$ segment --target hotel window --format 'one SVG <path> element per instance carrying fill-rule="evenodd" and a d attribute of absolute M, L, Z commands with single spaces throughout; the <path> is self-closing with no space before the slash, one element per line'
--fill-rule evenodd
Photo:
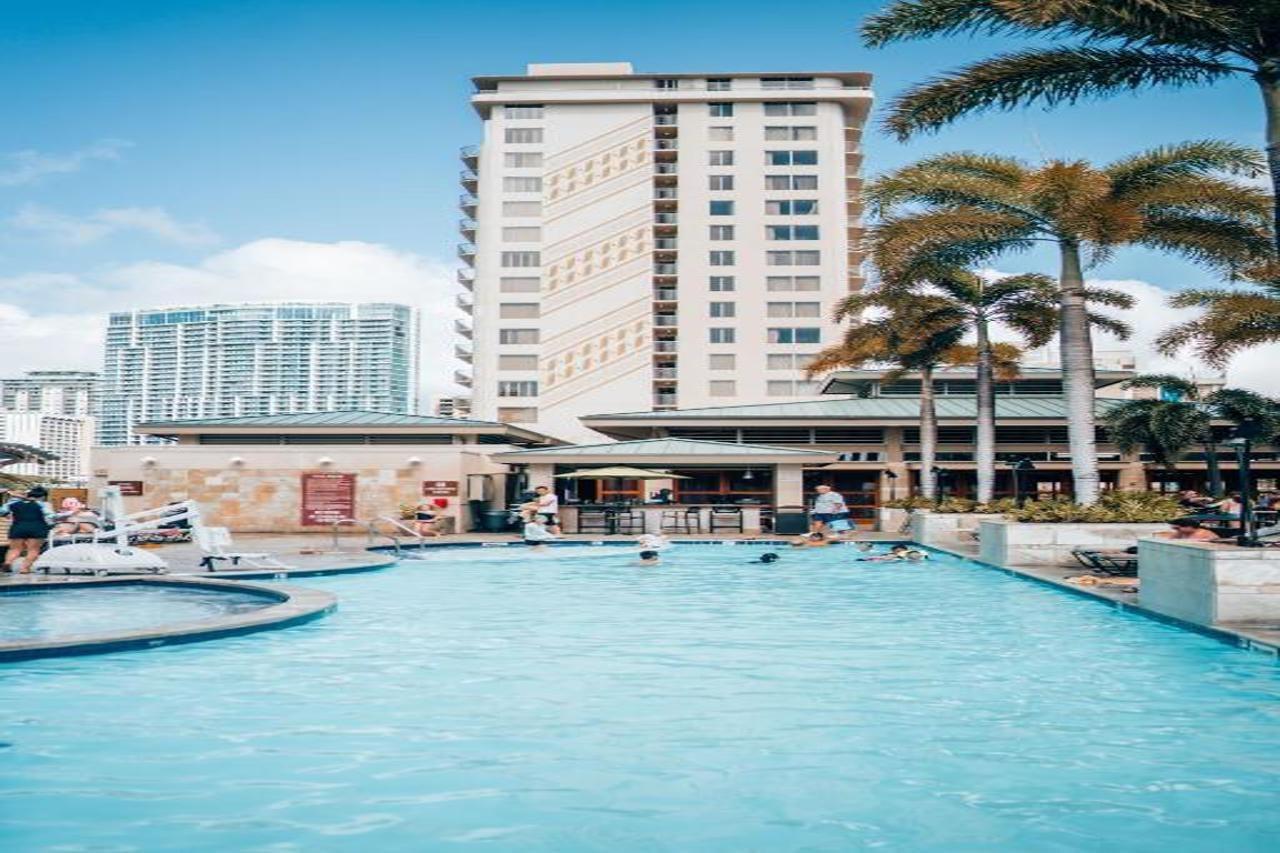
<path fill-rule="evenodd" d="M 535 144 L 542 143 L 544 131 L 542 128 L 531 128 L 520 127 L 516 128 L 506 128 L 504 132 L 504 141 L 509 144 Z"/>
<path fill-rule="evenodd" d="M 732 86 L 732 78 L 708 78 L 706 86 L 707 90 L 712 91 L 724 91 L 731 90 Z"/>
<path fill-rule="evenodd" d="M 733 225 L 711 225 L 709 228 L 709 239 L 713 241 L 723 241 L 735 239 L 735 230 Z"/>
<path fill-rule="evenodd" d="M 502 215 L 508 217 L 536 217 L 541 215 L 542 211 L 542 203 L 539 201 L 504 201 L 502 204 Z"/>
<path fill-rule="evenodd" d="M 818 383 L 798 380 L 769 380 L 766 384 L 766 396 L 787 396 L 814 395 L 818 393 Z"/>
<path fill-rule="evenodd" d="M 712 191 L 732 191 L 734 188 L 734 176 L 730 175 L 709 175 L 709 189 Z"/>
<path fill-rule="evenodd" d="M 733 117 L 734 113 L 734 107 L 733 103 L 725 102 L 713 102 L 708 104 L 710 117 Z"/>
<path fill-rule="evenodd" d="M 800 165 L 816 165 L 818 161 L 817 150 L 771 150 L 765 152 L 766 158 L 766 165 L 777 166 Z"/>
<path fill-rule="evenodd" d="M 734 137 L 734 130 L 733 126 L 713 126 L 708 128 L 708 139 L 711 141 L 733 141 Z"/>
<path fill-rule="evenodd" d="M 713 292 L 732 292 L 736 290 L 736 279 L 732 276 L 710 276 L 709 289 Z"/>
<path fill-rule="evenodd" d="M 765 215 L 812 215 L 818 212 L 818 200 L 804 199 L 806 200 L 798 199 L 794 200 L 766 200 L 765 205 Z"/>
<path fill-rule="evenodd" d="M 538 357 L 534 355 L 500 355 L 498 358 L 498 369 L 503 370 L 538 370 Z"/>
<path fill-rule="evenodd" d="M 766 239 L 771 240 L 819 240 L 819 227 L 815 225 L 767 225 L 766 230 Z"/>
<path fill-rule="evenodd" d="M 513 397 L 536 396 L 538 392 L 538 385 L 537 381 L 531 381 L 522 380 L 518 381 L 499 381 L 498 386 L 498 397 Z"/>
<path fill-rule="evenodd" d="M 538 419 L 538 409 L 533 407 L 499 407 L 497 411 L 498 413 L 498 420 L 505 423 L 515 422 L 528 423 L 536 422 Z"/>
<path fill-rule="evenodd" d="M 766 370 L 795 370 L 806 369 L 816 356 L 813 354 L 772 353 L 766 355 Z"/>
<path fill-rule="evenodd" d="M 522 345 L 539 344 L 539 329 L 501 329 L 499 332 L 499 344 Z"/>
<path fill-rule="evenodd" d="M 527 251 L 501 252 L 501 266 L 509 268 L 516 267 L 536 267 L 540 266 L 540 253 Z"/>
<path fill-rule="evenodd" d="M 505 242 L 539 242 L 541 239 L 541 227 L 504 227 L 502 230 L 502 240 Z"/>
<path fill-rule="evenodd" d="M 708 329 L 708 339 L 710 344 L 731 344 L 736 342 L 736 330 L 731 327 L 714 327 Z"/>
<path fill-rule="evenodd" d="M 770 251 L 766 253 L 767 264 L 773 266 L 811 266 L 820 264 L 820 251 L 805 251 Z"/>
<path fill-rule="evenodd" d="M 818 186 L 817 175 L 767 175 L 765 179 L 766 190 L 816 190 Z"/>
<path fill-rule="evenodd" d="M 815 78 L 811 77 L 801 77 L 794 76 L 790 77 L 761 77 L 761 88 L 766 89 L 811 89 L 815 88 Z"/>
<path fill-rule="evenodd" d="M 540 316 L 539 303 L 501 303 L 499 306 L 499 318 L 504 319 L 535 319 Z"/>
<path fill-rule="evenodd" d="M 766 280 L 767 290 L 771 292 L 810 291 L 820 291 L 820 278 L 816 276 L 768 276 Z"/>
<path fill-rule="evenodd" d="M 766 126 L 764 138 L 770 141 L 813 141 L 817 139 L 817 126 Z"/>
<path fill-rule="evenodd" d="M 820 302 L 768 302 L 766 316 L 773 318 L 816 318 L 821 316 Z"/>
<path fill-rule="evenodd" d="M 715 371 L 736 369 L 736 355 L 732 354 L 710 354 L 708 365 L 709 369 Z"/>
<path fill-rule="evenodd" d="M 708 383 L 709 395 L 715 397 L 731 397 L 736 395 L 736 382 L 732 380 L 713 380 Z"/>
<path fill-rule="evenodd" d="M 709 305 L 709 316 L 713 318 L 731 318 L 736 316 L 736 303 L 732 302 L 711 302 Z"/>
<path fill-rule="evenodd" d="M 654 83 L 655 88 L 662 89 L 679 89 L 679 80 L 675 78 L 661 78 L 655 80 Z"/>
<path fill-rule="evenodd" d="M 714 166 L 732 166 L 734 163 L 734 152 L 731 150 L 712 150 L 708 152 L 709 156 L 709 165 Z"/>
<path fill-rule="evenodd" d="M 539 152 L 508 152 L 504 154 L 504 166 L 512 168 L 540 168 L 543 164 L 543 154 Z"/>
<path fill-rule="evenodd" d="M 535 293 L 540 291 L 540 279 L 536 277 L 503 277 L 499 279 L 500 288 L 500 292 L 509 293 L 520 293 L 531 292 Z"/>
<path fill-rule="evenodd" d="M 736 254 L 734 251 L 720 250 L 714 250 L 709 252 L 709 261 L 711 266 L 733 266 L 736 262 Z"/>
<path fill-rule="evenodd" d="M 820 343 L 820 329 L 815 327 L 801 327 L 797 328 L 783 327 L 781 328 L 768 328 L 767 333 L 767 342 L 774 344 L 789 344 Z"/>
<path fill-rule="evenodd" d="M 542 177 L 509 177 L 503 177 L 503 191 L 508 192 L 542 192 Z"/>
<path fill-rule="evenodd" d="M 506 105 L 504 108 L 504 116 L 508 119 L 540 119 L 544 117 L 544 107 L 541 105 Z"/>
<path fill-rule="evenodd" d="M 768 117 L 793 116 L 816 116 L 816 102 L 775 102 L 764 104 L 764 114 Z"/>
<path fill-rule="evenodd" d="M 709 215 L 715 216 L 730 215 L 734 214 L 735 202 L 727 200 L 714 200 L 709 202 Z"/>

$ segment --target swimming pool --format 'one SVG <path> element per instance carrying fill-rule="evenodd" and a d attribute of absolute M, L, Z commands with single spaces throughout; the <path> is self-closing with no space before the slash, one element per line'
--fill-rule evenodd
<path fill-rule="evenodd" d="M 264 595 L 186 586 L 167 586 L 159 584 L 93 584 L 81 587 L 60 589 L 55 586 L 8 591 L 0 595 L 0 642 L 44 639 L 75 635 L 101 634 L 142 629 L 249 612 L 278 603 Z"/>
<path fill-rule="evenodd" d="M 676 546 L 657 568 L 634 568 L 630 554 L 532 563 L 407 563 L 385 572 L 303 582 L 340 595 L 341 607 L 330 617 L 290 630 L 138 653 L 15 664 L 0 670 L 0 839 L 10 851 L 58 847 L 157 850 L 449 850 L 483 843 L 493 850 L 834 850 L 877 846 L 902 850 L 1260 850 L 1272 848 L 1280 823 L 1280 679 L 1274 660 L 953 558 L 908 565 L 855 564 L 853 548 L 788 551 L 772 567 L 749 563 L 763 547 Z"/>

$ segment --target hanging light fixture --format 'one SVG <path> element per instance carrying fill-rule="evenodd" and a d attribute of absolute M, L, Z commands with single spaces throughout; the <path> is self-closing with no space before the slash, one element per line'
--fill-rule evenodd
<path fill-rule="evenodd" d="M 742 481 L 753 481 L 755 478 L 752 469 L 746 469 L 742 477 Z"/>

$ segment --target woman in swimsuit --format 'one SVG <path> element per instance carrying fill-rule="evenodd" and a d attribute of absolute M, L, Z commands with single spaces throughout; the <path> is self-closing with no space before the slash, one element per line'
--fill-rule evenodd
<path fill-rule="evenodd" d="M 50 530 L 50 521 L 53 515 L 52 507 L 46 502 L 47 492 L 43 487 L 37 486 L 28 490 L 26 495 L 12 499 L 0 508 L 0 516 L 9 516 L 12 520 L 9 532 L 9 548 L 5 566 L 7 571 L 12 572 L 19 561 L 23 562 L 20 573 L 29 573 L 43 546 Z"/>

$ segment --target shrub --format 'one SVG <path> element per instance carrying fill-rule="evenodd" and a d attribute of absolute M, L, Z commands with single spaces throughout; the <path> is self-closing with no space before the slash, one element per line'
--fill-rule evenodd
<path fill-rule="evenodd" d="M 1112 491 L 1104 493 L 1096 504 L 1088 506 L 1079 505 L 1067 499 L 1059 498 L 1029 502 L 1021 509 L 1015 509 L 1008 513 L 1009 518 L 1017 521 L 1047 523 L 1155 523 L 1166 522 L 1186 513 L 1175 498 L 1153 492 L 1136 492 Z"/>

